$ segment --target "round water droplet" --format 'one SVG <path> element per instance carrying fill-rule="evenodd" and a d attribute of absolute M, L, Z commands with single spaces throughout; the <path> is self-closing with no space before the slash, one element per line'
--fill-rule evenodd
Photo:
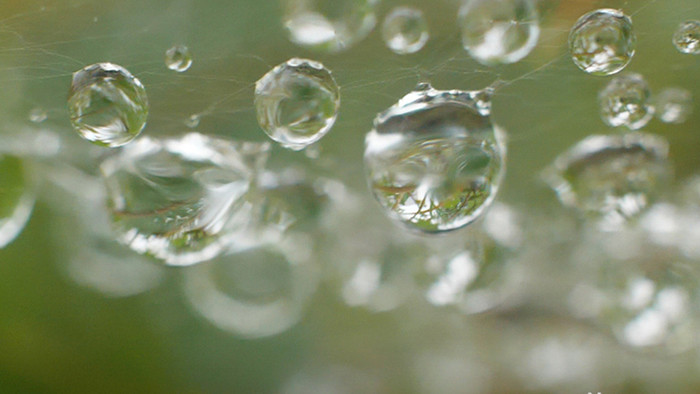
<path fill-rule="evenodd" d="M 266 157 L 269 146 L 265 144 L 242 143 L 206 137 L 195 132 L 178 139 L 157 140 L 145 138 L 126 148 L 118 155 L 106 160 L 101 166 L 108 193 L 108 202 L 112 216 L 113 226 L 120 241 L 140 253 L 146 253 L 165 261 L 169 265 L 190 265 L 213 258 L 222 253 L 234 243 L 237 233 L 242 230 L 241 223 L 248 223 L 250 210 L 244 203 L 243 195 L 248 191 L 253 174 L 256 170 L 254 163 Z"/>
<path fill-rule="evenodd" d="M 625 126 L 632 130 L 637 130 L 647 125 L 653 116 L 654 112 L 654 108 L 650 103 L 651 92 L 646 82 L 642 76 L 638 74 L 627 74 L 615 78 L 600 92 L 598 97 L 603 121 L 610 126 L 614 127 Z"/>
<path fill-rule="evenodd" d="M 600 9 L 586 14 L 579 19 L 571 30 L 569 37 L 569 49 L 575 64 L 582 70 L 590 74 L 602 76 L 618 73 L 628 65 L 634 55 L 636 46 L 636 36 L 633 30 L 631 19 L 618 10 L 608 9 Z"/>
<path fill-rule="evenodd" d="M 410 93 L 386 111 L 378 115 L 374 122 L 374 129 L 367 134 L 365 142 L 365 165 L 369 184 L 376 198 L 390 215 L 399 221 L 426 232 L 439 232 L 453 230 L 467 225 L 477 219 L 492 202 L 499 187 L 504 171 L 505 150 L 502 132 L 490 122 L 490 91 L 439 91 L 432 88 L 424 88 Z"/>
<path fill-rule="evenodd" d="M 7 155 L 0 155 L 0 248 L 4 247 L 14 240 L 21 232 L 28 221 L 34 206 L 35 197 L 33 185 L 29 178 L 22 160 L 16 157 Z"/>
<path fill-rule="evenodd" d="M 347 49 L 367 36 L 376 25 L 376 5 L 379 0 L 284 0 L 284 10 L 283 22 L 288 32 L 291 41 L 298 45 L 319 51 L 338 52 Z"/>
<path fill-rule="evenodd" d="M 178 72 L 184 72 L 188 70 L 191 66 L 193 61 L 189 48 L 183 45 L 178 45 L 172 47 L 166 51 L 165 56 L 165 63 L 167 67 L 171 70 Z"/>
<path fill-rule="evenodd" d="M 68 100 L 69 111 L 73 127 L 83 138 L 96 144 L 109 147 L 117 147 L 127 144 L 138 136 L 145 126 L 148 114 L 148 102 L 145 89 L 141 82 L 121 66 L 109 63 L 98 63 L 84 68 L 74 73 Z"/>
<path fill-rule="evenodd" d="M 429 39 L 428 25 L 426 20 L 422 11 L 411 7 L 396 7 L 385 19 L 382 26 L 382 36 L 387 46 L 394 52 L 398 54 L 409 54 L 417 52 L 422 49 Z"/>
<path fill-rule="evenodd" d="M 198 127 L 200 123 L 201 119 L 201 118 L 200 114 L 194 114 L 185 120 L 185 125 L 189 128 L 193 129 Z"/>
<path fill-rule="evenodd" d="M 673 43 L 678 50 L 683 53 L 696 55 L 700 55 L 700 21 L 696 20 L 692 20 L 680 24 L 673 37 Z"/>
<path fill-rule="evenodd" d="M 331 128 L 336 121 L 340 104 L 340 95 L 339 88 L 330 71 L 320 63 L 309 60 L 294 58 L 276 67 L 256 82 L 255 99 L 258 122 L 270 138 L 293 150 L 300 150 L 322 138 Z"/>
<path fill-rule="evenodd" d="M 670 123 L 679 124 L 684 122 L 688 119 L 692 112 L 693 97 L 690 91 L 682 88 L 666 88 L 656 95 L 654 99 L 655 114 L 660 120 L 666 123 Z"/>
<path fill-rule="evenodd" d="M 532 0 L 469 0 L 459 9 L 459 24 L 462 31 L 462 42 L 464 47 L 474 59 L 485 65 L 504 64 L 515 63 L 526 57 L 536 46 L 540 32 L 538 12 Z"/>
<path fill-rule="evenodd" d="M 45 121 L 48 117 L 46 111 L 42 108 L 37 107 L 37 108 L 32 109 L 29 114 L 29 118 L 31 122 L 36 123 L 41 123 Z"/>

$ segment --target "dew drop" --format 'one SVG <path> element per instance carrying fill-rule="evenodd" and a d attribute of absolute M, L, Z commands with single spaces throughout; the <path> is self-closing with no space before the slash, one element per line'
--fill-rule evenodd
<path fill-rule="evenodd" d="M 700 21 L 696 20 L 692 20 L 680 24 L 673 37 L 673 42 L 676 48 L 681 52 L 687 54 L 700 55 Z"/>
<path fill-rule="evenodd" d="M 618 73 L 628 65 L 635 53 L 636 41 L 636 36 L 633 31 L 632 20 L 620 11 L 611 9 L 599 9 L 586 14 L 579 19 L 571 30 L 569 37 L 569 49 L 574 63 L 582 70 L 593 75 L 604 76 Z"/>
<path fill-rule="evenodd" d="M 167 67 L 171 70 L 178 72 L 184 72 L 188 70 L 191 66 L 193 61 L 191 53 L 188 47 L 182 45 L 178 45 L 172 47 L 166 51 L 165 56 L 165 63 Z"/>
<path fill-rule="evenodd" d="M 85 139 L 99 145 L 109 147 L 117 147 L 129 143 L 139 135 L 145 126 L 148 114 L 148 102 L 145 89 L 141 82 L 121 66 L 109 63 L 98 63 L 84 68 L 74 73 L 68 100 L 68 106 L 72 124 L 75 130 Z"/>
<path fill-rule="evenodd" d="M 382 26 L 382 35 L 385 43 L 392 51 L 398 54 L 409 54 L 417 52 L 423 48 L 429 39 L 428 25 L 423 12 L 415 8 L 402 6 L 394 9 L 385 19 Z"/>
<path fill-rule="evenodd" d="M 423 87 L 423 89 L 409 93 L 396 104 L 376 117 L 373 130 L 368 133 L 365 140 L 365 164 L 369 185 L 379 203 L 391 217 L 414 228 L 427 232 L 442 232 L 458 229 L 476 220 L 491 204 L 500 185 L 505 167 L 504 133 L 491 123 L 489 94 L 482 91 L 442 91 Z"/>
<path fill-rule="evenodd" d="M 647 83 L 641 75 L 637 74 L 626 74 L 615 78 L 600 92 L 598 98 L 600 106 L 601 116 L 604 122 L 610 126 L 614 127 L 625 126 L 632 130 L 637 130 L 642 128 L 647 125 L 653 116 L 654 109 L 650 101 L 651 94 Z"/>
<path fill-rule="evenodd" d="M 340 93 L 339 88 L 330 71 L 320 63 L 309 60 L 294 58 L 276 67 L 256 82 L 255 99 L 258 122 L 271 139 L 292 150 L 300 150 L 318 141 L 331 129 L 337 118 L 340 105 Z"/>
<path fill-rule="evenodd" d="M 464 47 L 474 59 L 485 65 L 506 64 L 515 63 L 526 57 L 534 48 L 537 44 L 540 32 L 538 12 L 532 0 L 469 0 L 459 9 L 459 23 L 462 33 L 462 42 Z"/>
<path fill-rule="evenodd" d="M 36 123 L 41 123 L 45 121 L 48 117 L 47 113 L 43 108 L 37 107 L 31 110 L 29 114 L 29 118 L 31 122 Z"/>
<path fill-rule="evenodd" d="M 200 123 L 201 119 L 201 118 L 200 114 L 193 114 L 185 120 L 185 125 L 189 128 L 193 129 L 198 127 Z"/>
<path fill-rule="evenodd" d="M 26 170 L 25 165 L 22 160 L 14 156 L 6 155 L 0 155 L 0 248 L 3 248 L 13 241 L 22 231 L 28 221 L 33 210 L 35 200 L 34 189 Z"/>
<path fill-rule="evenodd" d="M 682 88 L 666 88 L 656 95 L 654 99 L 655 114 L 662 122 L 669 123 L 679 124 L 684 122 L 688 119 L 692 112 L 693 97 L 690 91 Z"/>

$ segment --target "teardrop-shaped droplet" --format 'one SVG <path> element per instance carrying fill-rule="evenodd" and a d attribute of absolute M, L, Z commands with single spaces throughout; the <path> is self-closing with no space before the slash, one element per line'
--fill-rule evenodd
<path fill-rule="evenodd" d="M 700 55 L 700 21 L 696 20 L 692 20 L 680 24 L 673 36 L 673 42 L 675 46 L 681 53 L 697 55 Z"/>
<path fill-rule="evenodd" d="M 16 157 L 8 155 L 0 155 L 0 248 L 5 247 L 19 235 L 26 225 L 33 210 L 35 199 L 33 184 L 29 178 L 25 165 L 22 160 Z"/>
<path fill-rule="evenodd" d="M 165 63 L 167 67 L 171 70 L 178 72 L 184 72 L 188 70 L 191 66 L 193 61 L 191 53 L 188 47 L 182 45 L 178 45 L 172 47 L 166 51 L 165 56 Z"/>
<path fill-rule="evenodd" d="M 636 43 L 636 36 L 633 30 L 632 20 L 620 11 L 611 9 L 599 9 L 586 14 L 579 19 L 571 30 L 569 37 L 569 49 L 574 63 L 582 70 L 590 74 L 604 76 L 618 73 L 628 65 L 635 53 Z"/>
<path fill-rule="evenodd" d="M 666 123 L 680 124 L 686 121 L 692 113 L 693 107 L 693 100 L 692 93 L 686 89 L 680 88 L 667 88 L 656 94 L 653 100 L 655 109 L 656 116 L 662 121 Z"/>
<path fill-rule="evenodd" d="M 638 74 L 626 74 L 615 78 L 600 92 L 598 97 L 603 121 L 610 126 L 615 127 L 624 126 L 632 130 L 637 130 L 642 128 L 647 125 L 653 116 L 654 112 L 654 108 L 651 104 L 650 100 L 651 92 L 644 78 Z"/>
<path fill-rule="evenodd" d="M 394 9 L 385 19 L 382 26 L 382 35 L 385 43 L 392 51 L 398 54 L 409 54 L 417 52 L 423 48 L 429 39 L 428 24 L 422 11 L 411 7 L 402 6 Z"/>

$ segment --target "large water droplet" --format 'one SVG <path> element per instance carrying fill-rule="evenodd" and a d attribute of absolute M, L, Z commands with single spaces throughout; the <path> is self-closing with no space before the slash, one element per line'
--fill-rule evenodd
<path fill-rule="evenodd" d="M 627 74 L 615 78 L 600 92 L 598 97 L 603 121 L 610 126 L 614 127 L 625 126 L 632 130 L 637 130 L 647 125 L 653 116 L 654 109 L 650 102 L 651 93 L 647 83 L 641 75 L 637 74 Z"/>
<path fill-rule="evenodd" d="M 469 0 L 459 9 L 459 24 L 462 31 L 462 42 L 464 47 L 474 59 L 486 65 L 515 63 L 527 56 L 536 46 L 540 32 L 538 12 L 532 0 Z"/>
<path fill-rule="evenodd" d="M 628 65 L 634 55 L 636 46 L 636 36 L 633 31 L 631 19 L 620 11 L 611 9 L 600 9 L 586 14 L 579 19 L 571 30 L 569 37 L 569 49 L 575 64 L 582 70 L 590 74 L 602 76 L 618 73 Z"/>
<path fill-rule="evenodd" d="M 68 106 L 72 124 L 76 131 L 84 138 L 99 145 L 110 147 L 117 147 L 127 144 L 139 135 L 145 126 L 148 114 L 148 102 L 145 89 L 141 82 L 121 66 L 109 63 L 98 63 L 84 68 L 74 73 L 68 100 Z"/>
<path fill-rule="evenodd" d="M 680 24 L 673 37 L 673 43 L 678 50 L 683 53 L 696 55 L 700 55 L 700 21 L 696 20 L 692 20 Z"/>
<path fill-rule="evenodd" d="M 255 99 L 258 122 L 268 136 L 289 149 L 300 150 L 322 138 L 331 128 L 336 121 L 340 104 L 340 95 L 339 88 L 330 71 L 320 63 L 314 61 L 294 58 L 276 67 L 256 82 Z"/>
<path fill-rule="evenodd" d="M 312 49 L 321 51 L 336 52 L 344 50 L 365 38 L 372 30 L 376 24 L 376 17 L 375 10 L 378 0 L 284 0 L 285 9 L 283 22 L 293 43 Z"/>
<path fill-rule="evenodd" d="M 28 221 L 34 206 L 35 197 L 32 183 L 30 180 L 22 160 L 16 157 L 7 155 L 0 155 L 0 248 L 4 247 L 14 240 L 21 232 Z"/>
<path fill-rule="evenodd" d="M 375 119 L 374 129 L 367 134 L 365 142 L 365 164 L 369 185 L 378 201 L 392 217 L 415 228 L 428 232 L 439 232 L 453 230 L 467 225 L 477 219 L 491 203 L 499 187 L 504 171 L 505 150 L 502 132 L 490 122 L 490 91 L 439 91 L 427 86 L 409 94 Z"/>
<path fill-rule="evenodd" d="M 667 88 L 656 94 L 653 100 L 655 109 L 656 116 L 662 121 L 666 123 L 670 123 L 679 124 L 684 122 L 688 119 L 692 112 L 693 97 L 690 91 L 682 88 Z"/>
<path fill-rule="evenodd" d="M 409 54 L 417 52 L 424 47 L 429 38 L 428 25 L 423 12 L 415 8 L 402 6 L 395 8 L 385 19 L 382 26 L 382 36 L 387 46 L 393 51 L 398 54 Z"/>
<path fill-rule="evenodd" d="M 178 72 L 184 72 L 188 70 L 191 66 L 193 61 L 191 53 L 188 47 L 182 45 L 178 45 L 172 47 L 166 51 L 165 56 L 165 63 L 167 67 L 171 70 Z"/>
<path fill-rule="evenodd" d="M 248 223 L 248 212 L 242 197 L 247 191 L 256 168 L 252 163 L 266 156 L 269 146 L 265 144 L 240 143 L 206 137 L 192 132 L 179 139 L 156 140 L 147 138 L 129 146 L 118 155 L 106 160 L 101 167 L 108 191 L 108 201 L 112 214 L 113 226 L 120 240 L 139 253 L 147 253 L 165 261 L 168 265 L 189 265 L 210 259 L 220 254 L 234 242 L 236 231 L 241 231 L 240 223 Z"/>

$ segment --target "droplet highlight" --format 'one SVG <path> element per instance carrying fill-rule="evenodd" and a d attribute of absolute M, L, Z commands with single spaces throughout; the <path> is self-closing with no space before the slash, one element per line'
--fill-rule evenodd
<path fill-rule="evenodd" d="M 167 67 L 171 70 L 178 72 L 184 72 L 188 70 L 191 66 L 193 62 L 192 56 L 190 51 L 188 47 L 183 45 L 178 45 L 172 47 L 166 51 L 165 56 L 165 63 Z"/>
<path fill-rule="evenodd" d="M 693 99 L 691 91 L 681 88 L 667 88 L 655 95 L 654 100 L 655 114 L 662 122 L 676 124 L 684 123 L 690 116 L 693 110 Z"/>
<path fill-rule="evenodd" d="M 614 74 L 620 72 L 629 64 L 635 53 L 636 45 L 636 36 L 633 30 L 632 20 L 621 11 L 612 9 L 599 9 L 586 14 L 579 19 L 571 30 L 569 37 L 569 48 L 573 61 L 580 69 L 592 75 L 603 76 Z"/>
<path fill-rule="evenodd" d="M 43 108 L 37 107 L 31 110 L 29 114 L 29 120 L 34 123 L 41 123 L 45 121 L 48 117 L 48 114 Z"/>
<path fill-rule="evenodd" d="M 24 163 L 20 158 L 9 155 L 0 155 L 0 248 L 7 246 L 21 233 L 28 221 L 34 208 L 35 196 L 33 185 L 29 177 Z"/>
<path fill-rule="evenodd" d="M 626 74 L 615 78 L 600 92 L 598 97 L 602 119 L 608 125 L 614 127 L 624 126 L 632 130 L 637 130 L 642 128 L 647 125 L 653 116 L 654 112 L 654 108 L 651 104 L 651 93 L 648 85 L 644 78 L 638 74 Z"/>
<path fill-rule="evenodd" d="M 415 53 L 421 50 L 425 45 L 429 38 L 428 24 L 422 11 L 415 8 L 402 6 L 395 8 L 386 18 L 382 25 L 382 37 L 388 48 L 394 52 L 401 55 Z"/>
<path fill-rule="evenodd" d="M 673 36 L 673 45 L 682 53 L 687 54 L 700 55 L 700 21 L 696 20 L 690 20 L 692 21 L 687 21 L 680 24 Z"/>

